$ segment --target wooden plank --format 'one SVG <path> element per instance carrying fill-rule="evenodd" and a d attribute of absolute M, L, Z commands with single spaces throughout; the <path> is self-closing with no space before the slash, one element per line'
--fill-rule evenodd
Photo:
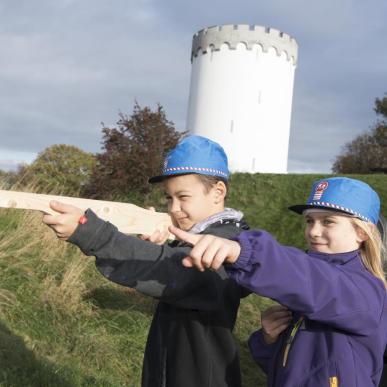
<path fill-rule="evenodd" d="M 58 214 L 49 207 L 49 201 L 54 200 L 75 206 L 83 210 L 90 208 L 101 218 L 113 224 L 122 232 L 126 234 L 151 234 L 156 230 L 162 230 L 168 227 L 172 223 L 169 214 L 151 211 L 129 203 L 87 199 L 72 197 L 38 194 L 14 191 L 0 190 L 0 207 L 40 211 L 49 214 Z"/>

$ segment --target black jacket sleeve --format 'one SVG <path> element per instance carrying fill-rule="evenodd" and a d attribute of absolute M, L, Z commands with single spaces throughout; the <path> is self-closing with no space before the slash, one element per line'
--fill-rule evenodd
<path fill-rule="evenodd" d="M 219 308 L 225 286 L 229 286 L 230 280 L 223 267 L 218 272 L 210 271 L 200 272 L 192 268 L 186 268 L 180 263 L 191 249 L 190 245 L 181 245 L 173 247 L 167 244 L 161 246 L 135 237 L 126 235 L 118 231 L 115 226 L 99 218 L 89 209 L 86 213 L 89 222 L 79 226 L 69 240 L 80 248 L 84 254 L 96 257 L 96 265 L 101 274 L 113 282 L 136 289 L 142 293 L 181 307 L 203 310 L 213 310 Z M 206 231 L 225 237 L 235 236 L 239 231 L 236 226 L 224 225 Z"/>

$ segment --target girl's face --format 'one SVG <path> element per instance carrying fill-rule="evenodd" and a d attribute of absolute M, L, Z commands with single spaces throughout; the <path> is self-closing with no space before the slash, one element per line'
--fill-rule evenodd
<path fill-rule="evenodd" d="M 350 216 L 327 210 L 314 210 L 310 211 L 306 211 L 305 217 L 306 223 L 305 236 L 311 251 L 333 254 L 338 253 L 343 253 L 353 251 L 359 249 L 361 244 L 365 239 L 364 234 L 359 231 L 361 230 L 356 229 L 351 220 Z"/>
<path fill-rule="evenodd" d="M 164 181 L 165 194 L 168 204 L 168 211 L 175 225 L 183 230 L 188 231 L 197 223 L 223 210 L 224 206 L 225 187 L 223 183 L 219 182 L 207 191 L 204 185 L 195 174 L 189 174 L 170 177 Z"/>

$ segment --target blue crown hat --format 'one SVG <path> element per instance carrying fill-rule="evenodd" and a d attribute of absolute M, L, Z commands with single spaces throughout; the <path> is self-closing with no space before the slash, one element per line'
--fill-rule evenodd
<path fill-rule="evenodd" d="M 171 176 L 191 173 L 205 175 L 218 176 L 228 181 L 229 174 L 227 157 L 222 147 L 217 143 L 205 137 L 194 135 L 190 135 L 181 140 L 174 149 L 170 151 L 165 160 L 162 174 L 149 178 L 149 183 L 154 183 L 159 182 Z"/>
<path fill-rule="evenodd" d="M 378 194 L 367 184 L 359 180 L 343 177 L 333 177 L 314 182 L 306 205 L 295 205 L 288 208 L 300 214 L 305 210 L 311 208 L 319 208 L 342 212 L 350 214 L 363 220 L 377 224 L 379 218 L 380 206 L 380 200 Z"/>

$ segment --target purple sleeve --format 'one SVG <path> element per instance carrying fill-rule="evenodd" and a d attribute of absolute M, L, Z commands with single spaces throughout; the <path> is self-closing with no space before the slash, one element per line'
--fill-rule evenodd
<path fill-rule="evenodd" d="M 262 369 L 268 375 L 269 362 L 273 357 L 277 347 L 275 342 L 270 345 L 265 342 L 263 337 L 262 328 L 251 335 L 248 341 L 249 348 L 252 356 L 255 361 Z"/>
<path fill-rule="evenodd" d="M 237 262 L 226 267 L 228 274 L 241 285 L 258 294 L 275 300 L 291 309 L 304 315 L 311 319 L 359 334 L 370 334 L 378 325 L 382 311 L 385 294 L 377 279 L 373 280 L 370 274 L 364 270 L 346 268 L 342 265 L 329 263 L 317 258 L 312 257 L 298 249 L 281 245 L 267 232 L 260 230 L 242 232 L 235 240 L 241 244 L 241 252 Z"/>

